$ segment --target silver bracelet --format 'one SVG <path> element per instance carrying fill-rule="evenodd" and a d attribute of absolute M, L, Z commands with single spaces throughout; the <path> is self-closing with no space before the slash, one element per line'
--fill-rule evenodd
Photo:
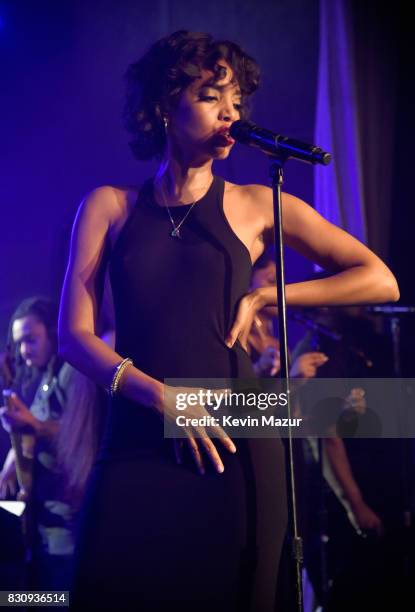
<path fill-rule="evenodd" d="M 116 366 L 109 389 L 109 393 L 111 397 L 115 396 L 118 390 L 121 378 L 125 370 L 128 365 L 133 365 L 133 361 L 129 358 L 125 358 Z"/>

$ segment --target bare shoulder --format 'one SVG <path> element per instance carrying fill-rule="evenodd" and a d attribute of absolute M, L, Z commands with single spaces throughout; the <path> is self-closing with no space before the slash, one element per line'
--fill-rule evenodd
<path fill-rule="evenodd" d="M 269 199 L 272 204 L 272 192 L 270 188 L 262 185 L 252 184 L 242 185 L 231 183 L 225 180 L 225 194 L 227 194 L 230 199 L 237 199 L 240 204 L 257 213 L 266 209 L 266 204 Z"/>
<path fill-rule="evenodd" d="M 119 218 L 129 213 L 137 198 L 138 194 L 138 187 L 124 187 L 108 185 L 104 185 L 96 188 L 87 193 L 81 203 L 80 210 L 86 214 L 99 215 L 112 223 L 116 222 Z"/>
<path fill-rule="evenodd" d="M 258 203 L 265 198 L 267 198 L 267 193 L 270 192 L 272 198 L 272 191 L 269 187 L 259 184 L 247 184 L 243 185 L 232 183 L 228 181 L 225 181 L 225 192 L 239 197 L 247 201 L 257 201 Z"/>
<path fill-rule="evenodd" d="M 273 227 L 273 222 L 274 218 L 273 211 L 273 193 L 270 187 L 260 184 L 237 185 L 226 181 L 225 188 L 231 196 L 236 198 L 250 210 L 254 215 L 259 216 L 264 220 L 264 227 L 268 229 Z M 283 208 L 287 208 L 287 205 L 292 205 L 297 207 L 308 206 L 307 204 L 295 196 L 282 191 L 282 196 Z"/>
<path fill-rule="evenodd" d="M 114 245 L 121 229 L 128 218 L 136 201 L 138 196 L 139 188 L 133 186 L 119 187 L 121 186 L 104 185 L 91 190 L 83 199 L 78 210 L 76 221 L 77 225 L 84 228 L 86 233 L 90 235 L 102 236 L 108 234 L 111 244 Z"/>

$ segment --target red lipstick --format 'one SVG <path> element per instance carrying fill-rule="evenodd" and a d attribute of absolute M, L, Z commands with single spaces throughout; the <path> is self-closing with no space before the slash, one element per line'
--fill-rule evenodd
<path fill-rule="evenodd" d="M 227 145 L 231 145 L 235 143 L 235 141 L 229 134 L 230 127 L 225 126 L 221 128 L 215 133 L 215 136 Z"/>

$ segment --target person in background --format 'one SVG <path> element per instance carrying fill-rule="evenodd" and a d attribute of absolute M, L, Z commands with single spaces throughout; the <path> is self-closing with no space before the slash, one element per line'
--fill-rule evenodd
<path fill-rule="evenodd" d="M 41 297 L 31 297 L 22 301 L 11 317 L 9 338 L 14 372 L 11 392 L 7 399 L 7 404 L 0 409 L 2 424 L 13 440 L 13 434 L 21 434 L 20 438 L 14 438 L 26 444 L 26 457 L 33 457 L 30 477 L 32 485 L 23 493 L 33 530 L 30 545 L 31 561 L 27 587 L 38 590 L 68 590 L 74 544 L 72 503 L 65 496 L 64 478 L 57 462 L 56 442 L 59 432 L 62 416 L 67 409 L 69 400 L 75 401 L 77 377 L 72 367 L 57 356 L 57 307 L 51 300 Z M 0 492 L 2 497 L 12 497 L 17 491 L 18 448 L 11 447 L 0 473 Z M 28 396 L 24 391 L 37 379 L 37 388 L 29 408 L 24 401 Z"/>
<path fill-rule="evenodd" d="M 307 407 L 307 397 L 303 398 L 302 405 L 309 417 L 327 425 L 327 436 L 321 439 L 322 463 L 318 469 L 319 453 L 315 437 L 308 440 L 308 473 L 309 540 L 305 542 L 305 564 L 318 600 L 323 603 L 328 612 L 341 612 L 352 609 L 358 612 L 370 609 L 380 609 L 385 605 L 396 606 L 403 589 L 403 566 L 404 562 L 403 533 L 404 484 L 401 461 L 400 440 L 369 437 L 339 436 L 339 424 L 350 424 L 354 414 L 362 429 L 371 432 L 374 424 L 370 398 L 365 387 L 365 378 L 393 378 L 392 351 L 390 340 L 376 328 L 375 322 L 362 307 L 315 309 L 304 315 L 320 327 L 308 332 L 294 350 L 293 355 L 297 358 L 311 349 L 323 350 L 330 358 L 318 371 L 317 377 L 327 379 L 359 379 L 359 385 L 354 385 L 344 398 L 329 398 L 312 408 Z M 325 552 L 328 583 L 324 583 L 321 571 L 321 516 L 326 517 L 323 529 L 327 537 Z M 320 506 L 323 492 L 324 507 Z M 324 333 L 324 329 L 334 333 Z"/>

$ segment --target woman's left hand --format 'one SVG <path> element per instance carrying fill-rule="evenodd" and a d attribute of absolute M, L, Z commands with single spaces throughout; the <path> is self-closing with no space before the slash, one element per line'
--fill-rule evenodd
<path fill-rule="evenodd" d="M 264 305 L 261 301 L 260 294 L 257 289 L 243 296 L 239 303 L 235 320 L 226 338 L 225 343 L 231 349 L 238 338 L 242 347 L 247 351 L 247 343 L 249 334 L 256 314 Z"/>

